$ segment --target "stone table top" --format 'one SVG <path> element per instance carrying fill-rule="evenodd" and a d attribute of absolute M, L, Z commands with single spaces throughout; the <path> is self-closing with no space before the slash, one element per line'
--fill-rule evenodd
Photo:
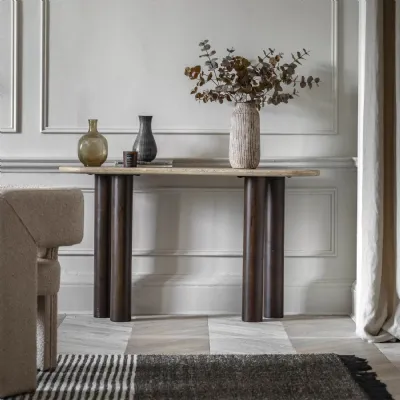
<path fill-rule="evenodd" d="M 206 176 L 263 177 L 301 177 L 320 176 L 320 170 L 302 169 L 266 169 L 264 168 L 250 169 L 216 168 L 206 168 L 188 167 L 184 168 L 170 167 L 138 167 L 132 168 L 104 166 L 106 167 L 79 167 L 59 166 L 59 172 L 64 173 L 106 175 L 166 175 L 170 176 L 177 175 Z"/>

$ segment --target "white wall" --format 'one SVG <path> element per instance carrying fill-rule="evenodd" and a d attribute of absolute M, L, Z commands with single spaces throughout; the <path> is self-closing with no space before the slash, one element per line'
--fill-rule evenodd
<path fill-rule="evenodd" d="M 60 308 L 67 311 L 86 311 L 91 309 L 93 272 L 93 182 L 91 177 L 59 175 L 56 168 L 59 163 L 75 163 L 76 145 L 89 117 L 98 119 L 109 141 L 110 159 L 119 159 L 123 150 L 131 148 L 137 129 L 137 114 L 154 114 L 154 128 L 161 158 L 227 158 L 230 105 L 197 105 L 189 94 L 191 85 L 183 74 L 184 67 L 198 63 L 198 42 L 207 37 L 220 54 L 233 45 L 239 53 L 254 58 L 264 47 L 273 47 L 287 54 L 305 47 L 311 50 L 311 57 L 304 67 L 304 74 L 320 76 L 323 82 L 319 89 L 308 92 L 292 105 L 262 110 L 262 165 L 322 168 L 321 177 L 288 180 L 286 235 L 286 313 L 347 313 L 351 308 L 350 287 L 355 276 L 356 174 L 353 160 L 357 147 L 357 60 L 358 0 L 218 0 L 204 0 L 201 7 L 193 0 L 0 0 L 0 127 L 1 184 L 15 183 L 82 187 L 86 199 L 85 240 L 78 246 L 62 250 L 63 273 Z M 134 312 L 236 312 L 240 310 L 242 196 L 240 179 L 137 178 L 135 182 L 133 264 Z"/>

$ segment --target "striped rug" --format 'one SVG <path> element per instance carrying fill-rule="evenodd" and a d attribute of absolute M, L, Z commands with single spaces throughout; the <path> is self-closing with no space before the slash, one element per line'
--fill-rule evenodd
<path fill-rule="evenodd" d="M 58 357 L 58 367 L 54 373 L 39 373 L 37 392 L 12 398 L 20 400 L 80 400 L 177 399 L 228 399 L 309 400 L 345 400 L 392 399 L 385 386 L 378 381 L 365 360 L 350 356 L 340 356 L 333 354 L 303 354 L 301 355 L 199 355 L 195 356 L 129 355 L 62 355 Z"/>
<path fill-rule="evenodd" d="M 133 399 L 134 389 L 134 380 L 137 361 L 137 356 L 133 355 L 60 355 L 58 358 L 58 365 L 56 371 L 52 373 L 45 373 L 41 372 L 38 374 L 37 389 L 34 394 L 13 397 L 19 400 L 49 400 L 108 399 L 113 399 L 117 400 L 121 399 Z"/>

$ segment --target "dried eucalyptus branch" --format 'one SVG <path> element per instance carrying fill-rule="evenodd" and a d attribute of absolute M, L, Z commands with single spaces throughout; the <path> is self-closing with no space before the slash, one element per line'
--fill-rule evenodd
<path fill-rule="evenodd" d="M 215 49 L 211 48 L 208 39 L 199 43 L 202 53 L 199 57 L 207 59 L 204 66 L 209 69 L 206 73 L 200 65 L 185 68 L 185 75 L 191 80 L 196 81 L 196 85 L 191 92 L 197 101 L 205 103 L 218 101 L 221 105 L 225 101 L 238 103 L 243 102 L 253 102 L 259 110 L 267 104 L 277 105 L 281 103 L 287 103 L 300 93 L 296 88 L 298 84 L 301 89 L 307 88 L 312 89 L 313 85 L 319 86 L 320 78 L 311 76 L 299 76 L 296 72 L 298 65 L 302 65 L 301 61 L 311 54 L 307 49 L 291 54 L 292 60 L 282 64 L 283 53 L 276 53 L 274 49 L 269 48 L 267 53 L 264 49 L 263 56 L 258 56 L 257 62 L 250 62 L 247 58 L 234 55 L 235 49 L 227 49 L 227 54 L 219 64 Z M 211 89 L 199 89 L 210 83 L 215 86 Z"/>

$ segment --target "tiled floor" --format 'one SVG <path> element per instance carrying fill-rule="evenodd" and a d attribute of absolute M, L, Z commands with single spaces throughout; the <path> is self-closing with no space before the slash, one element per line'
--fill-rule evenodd
<path fill-rule="evenodd" d="M 355 334 L 353 321 L 346 317 L 292 317 L 255 324 L 242 322 L 240 317 L 230 316 L 195 317 L 162 316 L 136 317 L 129 323 L 113 323 L 106 319 L 95 319 L 91 316 L 68 316 L 59 316 L 59 353 L 93 353 L 97 354 L 114 353 L 141 354 L 176 354 L 257 353 L 322 353 L 353 354 L 367 359 L 378 375 L 387 385 L 394 398 L 400 400 L 400 343 L 370 344 L 359 339 Z"/>

